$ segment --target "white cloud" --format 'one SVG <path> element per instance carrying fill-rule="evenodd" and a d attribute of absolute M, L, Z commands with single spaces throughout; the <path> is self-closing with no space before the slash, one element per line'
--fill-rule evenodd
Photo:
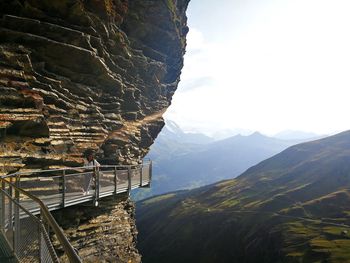
<path fill-rule="evenodd" d="M 195 28 L 191 28 L 187 36 L 187 51 L 191 52 L 202 51 L 204 50 L 206 45 L 204 41 L 204 37 L 201 31 L 200 31 Z"/>

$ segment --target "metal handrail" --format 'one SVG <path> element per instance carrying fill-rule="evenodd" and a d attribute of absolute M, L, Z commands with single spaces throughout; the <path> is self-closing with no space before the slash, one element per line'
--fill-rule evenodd
<path fill-rule="evenodd" d="M 27 216 L 36 221 L 40 225 L 42 229 L 45 229 L 44 223 L 42 221 L 21 205 L 20 206 L 19 202 L 15 201 L 12 196 L 5 192 L 7 191 L 2 191 L 2 194 L 6 195 L 9 200 L 10 200 L 16 204 Z M 55 262 L 59 262 L 56 254 L 50 240 L 46 240 L 50 243 L 50 247 L 49 252 L 51 257 Z M 19 218 L 16 218 L 16 216 L 19 217 L 19 214 L 15 214 L 15 223 L 17 220 L 17 224 Z M 13 185 L 9 184 L 11 187 L 15 187 Z M 6 226 L 1 226 L 4 227 Z"/>
<path fill-rule="evenodd" d="M 79 167 L 67 167 L 51 169 L 42 170 L 38 169 L 39 170 L 34 170 L 34 169 L 29 171 L 17 172 L 1 176 L 0 177 L 0 178 L 4 178 L 15 177 L 15 176 L 28 174 L 28 172 L 35 173 L 53 172 L 55 171 L 72 170 L 81 169 L 94 168 L 92 167 L 81 166 Z M 119 168 L 124 168 L 128 169 L 128 167 L 139 166 L 141 166 L 145 164 L 146 163 L 151 163 L 151 162 L 148 158 L 147 161 L 142 163 L 143 164 L 127 165 L 101 165 L 98 167 L 103 168 L 110 168 L 114 167 Z"/>
<path fill-rule="evenodd" d="M 15 185 L 9 182 L 4 178 L 0 178 L 0 182 L 4 182 L 12 187 L 12 188 L 33 200 L 35 202 L 39 205 L 41 210 L 41 214 L 52 229 L 63 248 L 68 257 L 69 261 L 72 263 L 80 263 L 82 262 L 80 258 L 76 252 L 74 248 L 69 242 L 67 238 L 48 209 L 46 205 L 38 198 L 24 190 L 15 186 Z"/>
<path fill-rule="evenodd" d="M 120 193 L 126 191 L 130 196 L 130 191 L 136 187 L 149 187 L 152 174 L 152 161 L 145 161 L 141 164 L 131 165 L 101 165 L 97 167 L 69 167 L 46 170 L 32 170 L 13 173 L 5 176 L 0 177 L 3 187 L 2 191 L 6 194 L 4 187 L 5 183 L 9 185 L 10 193 L 15 192 L 19 195 L 19 193 L 25 195 L 27 200 L 32 200 L 31 202 L 36 204 L 35 208 L 25 209 L 33 216 L 39 213 L 42 217 L 41 223 L 44 224 L 42 220 L 46 222 L 56 235 L 60 243 L 70 262 L 82 262 L 78 255 L 51 214 L 49 209 L 56 209 L 92 200 L 97 206 L 99 198 L 114 194 Z M 21 188 L 21 183 L 31 182 L 29 178 L 39 178 L 58 179 L 58 182 L 62 182 L 59 189 L 62 189 L 61 196 L 62 200 L 57 203 L 45 204 L 41 199 Z M 87 175 L 91 176 L 91 173 L 94 173 L 95 191 L 94 195 L 88 195 L 78 196 L 73 199 L 66 199 L 66 179 L 71 178 Z M 109 187 L 112 185 L 106 186 L 101 186 L 100 177 L 105 173 L 112 173 L 114 189 L 108 188 L 100 193 L 100 188 Z M 117 173 L 126 171 L 128 177 L 124 184 L 119 188 L 120 183 L 117 179 Z M 139 180 L 137 184 L 130 179 L 135 175 L 134 171 L 136 171 L 136 176 L 139 172 Z M 143 179 L 143 168 L 149 169 L 148 174 L 146 182 Z M 18 205 L 24 209 L 19 203 L 19 196 L 18 198 Z M 47 173 L 53 173 L 50 177 Z M 16 205 L 17 202 L 11 199 Z M 85 169 L 85 173 L 80 171 Z"/>

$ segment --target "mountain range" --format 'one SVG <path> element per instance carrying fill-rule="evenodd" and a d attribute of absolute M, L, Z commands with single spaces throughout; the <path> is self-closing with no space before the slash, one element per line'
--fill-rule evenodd
<path fill-rule="evenodd" d="M 139 200 L 155 195 L 182 189 L 190 189 L 202 186 L 225 179 L 230 179 L 237 176 L 253 165 L 280 152 L 290 146 L 303 140 L 285 140 L 268 137 L 257 132 L 253 133 L 248 136 L 237 135 L 223 140 L 215 141 L 211 138 L 199 133 L 184 133 L 176 123 L 168 121 L 156 141 L 147 157 L 151 159 L 154 164 L 152 184 L 151 188 L 146 190 L 142 189 L 133 194 L 134 199 Z"/>
<path fill-rule="evenodd" d="M 321 135 L 319 135 L 315 133 L 310 132 L 306 132 L 294 130 L 284 130 L 272 136 L 275 138 L 286 140 L 296 140 L 294 139 L 302 140 L 307 140 L 305 141 L 312 139 L 320 139 L 327 136 Z"/>
<path fill-rule="evenodd" d="M 215 140 L 211 137 L 207 136 L 206 135 L 202 133 L 188 132 L 184 132 L 176 122 L 169 120 L 165 120 L 165 126 L 162 130 L 157 139 L 157 141 L 162 141 L 163 143 L 166 139 L 167 140 L 175 141 L 182 144 L 207 144 L 212 142 Z"/>
<path fill-rule="evenodd" d="M 139 233 L 139 249 L 143 256 L 143 262 L 199 262 L 203 263 L 210 262 L 224 263 L 229 262 L 350 262 L 350 130 L 330 137 L 293 146 L 274 156 L 250 168 L 235 179 L 227 180 L 192 190 L 174 192 L 147 199 L 137 203 L 136 217 Z"/>

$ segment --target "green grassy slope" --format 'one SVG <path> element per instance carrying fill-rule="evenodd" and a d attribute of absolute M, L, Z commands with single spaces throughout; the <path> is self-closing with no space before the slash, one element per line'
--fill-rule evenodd
<path fill-rule="evenodd" d="M 328 138 L 291 147 L 279 154 L 254 166 L 235 179 L 224 181 L 208 186 L 188 191 L 177 192 L 145 200 L 137 204 L 137 221 L 139 232 L 139 248 L 143 256 L 143 262 L 311 262 L 350 262 L 350 215 L 350 132 L 345 132 Z"/>

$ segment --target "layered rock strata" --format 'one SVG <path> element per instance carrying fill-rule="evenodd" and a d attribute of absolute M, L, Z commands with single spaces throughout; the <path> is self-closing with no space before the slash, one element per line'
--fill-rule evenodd
<path fill-rule="evenodd" d="M 147 152 L 163 125 L 162 114 L 169 105 L 173 94 L 176 89 L 183 64 L 183 58 L 187 29 L 185 12 L 188 0 L 169 0 L 165 1 L 147 0 L 88 0 L 52 0 L 48 1 L 22 0 L 8 1 L 0 0 L 0 123 L 1 145 L 0 160 L 3 174 L 21 169 L 79 165 L 82 161 L 82 152 L 88 148 L 96 149 L 101 160 L 106 163 L 127 163 L 139 161 Z"/>
<path fill-rule="evenodd" d="M 141 262 L 141 257 L 136 249 L 137 231 L 135 223 L 134 203 L 128 199 L 127 194 L 122 196 L 110 197 L 103 201 L 104 205 L 99 207 L 87 206 L 79 206 L 71 207 L 58 211 L 54 211 L 53 213 L 59 223 L 64 226 L 66 234 L 71 243 L 79 252 L 80 257 L 84 259 L 84 262 L 112 262 L 116 263 L 131 262 Z M 64 262 L 68 262 L 64 255 L 60 258 Z"/>
<path fill-rule="evenodd" d="M 169 105 L 179 82 L 186 42 L 185 38 L 188 31 L 185 12 L 189 0 L 0 0 L 0 175 L 36 168 L 58 168 L 64 166 L 80 166 L 83 162 L 82 153 L 89 148 L 95 149 L 100 162 L 106 164 L 125 164 L 138 163 L 145 155 L 164 124 L 162 115 Z M 76 237 L 75 244 L 81 251 L 84 260 L 94 260 L 102 256 L 111 255 L 107 261 L 116 262 L 116 258 L 122 262 L 139 262 L 139 256 L 133 256 L 129 259 L 125 256 L 117 256 L 120 251 L 130 251 L 137 254 L 132 248 L 134 241 L 122 243 L 117 236 L 118 216 L 126 211 L 131 223 L 126 223 L 131 238 L 135 235 L 131 210 L 126 210 L 124 205 L 117 200 L 107 199 L 97 211 L 84 207 L 75 208 L 73 216 L 79 220 L 79 229 L 86 229 L 86 237 L 73 231 L 70 225 L 64 226 L 68 233 Z M 101 232 L 90 231 L 93 220 L 100 220 L 102 226 L 104 221 L 110 228 L 108 236 Z M 63 223 L 72 210 L 64 210 L 57 214 L 58 220 Z M 81 220 L 80 215 L 84 217 L 90 213 L 101 213 L 86 220 Z M 97 249 L 103 244 L 107 244 L 104 252 Z"/>

